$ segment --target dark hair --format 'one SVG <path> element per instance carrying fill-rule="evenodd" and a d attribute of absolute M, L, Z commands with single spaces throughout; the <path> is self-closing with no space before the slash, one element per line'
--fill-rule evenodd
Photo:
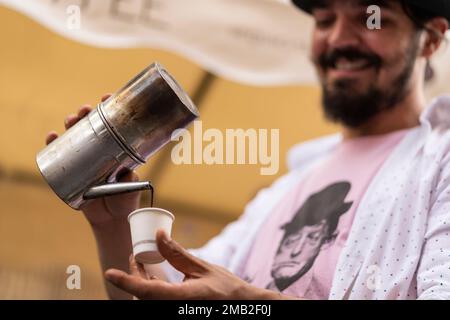
<path fill-rule="evenodd" d="M 413 22 L 417 28 L 422 30 L 433 31 L 426 27 L 426 23 L 432 19 L 438 17 L 439 15 L 435 13 L 433 13 L 425 9 L 419 7 L 413 4 L 409 4 L 407 0 L 400 0 L 403 9 L 407 15 Z"/>
<path fill-rule="evenodd" d="M 403 8 L 405 12 L 413 22 L 419 29 L 425 29 L 425 24 L 430 20 L 436 17 L 437 17 L 437 15 L 421 8 L 417 7 L 416 5 L 410 4 L 405 0 L 401 0 L 401 3 Z"/>

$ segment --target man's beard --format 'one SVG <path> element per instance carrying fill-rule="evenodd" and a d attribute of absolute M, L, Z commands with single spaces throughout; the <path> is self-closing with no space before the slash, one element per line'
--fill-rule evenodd
<path fill-rule="evenodd" d="M 392 109 L 405 98 L 409 91 L 409 81 L 413 72 L 416 58 L 419 47 L 419 37 L 416 35 L 406 53 L 405 66 L 402 71 L 384 90 L 372 84 L 364 93 L 358 93 L 353 90 L 355 79 L 344 79 L 335 81 L 331 90 L 325 83 L 322 84 L 323 94 L 322 99 L 322 103 L 326 117 L 332 121 L 341 123 L 345 126 L 354 128 L 362 125 L 381 112 Z M 342 50 L 329 56 L 330 60 L 348 56 L 368 56 L 353 49 L 348 50 Z M 372 56 L 375 66 L 377 62 L 381 65 L 381 59 Z M 327 57 L 323 57 L 321 62 L 325 64 Z M 377 71 L 380 69 L 378 65 Z"/>

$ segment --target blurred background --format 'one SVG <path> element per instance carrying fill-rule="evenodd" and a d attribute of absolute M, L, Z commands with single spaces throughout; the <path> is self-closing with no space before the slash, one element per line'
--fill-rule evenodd
<path fill-rule="evenodd" d="M 320 88 L 316 86 L 294 86 L 258 87 L 239 84 L 211 74 L 195 63 L 173 52 L 149 49 L 102 49 L 81 44 L 60 36 L 21 14 L 0 5 L 0 201 L 0 299 L 106 299 L 95 242 L 89 226 L 82 214 L 69 208 L 50 189 L 40 175 L 35 162 L 36 153 L 43 148 L 46 134 L 51 130 L 64 131 L 63 119 L 84 104 L 96 105 L 102 95 L 116 91 L 135 75 L 154 61 L 159 61 L 178 81 L 193 99 L 200 111 L 203 128 L 231 129 L 280 129 L 280 170 L 276 176 L 260 176 L 261 165 L 173 165 L 170 154 L 173 145 L 167 145 L 138 170 L 141 180 L 151 180 L 156 190 L 155 206 L 166 208 L 175 214 L 173 237 L 187 248 L 200 247 L 217 234 L 229 223 L 240 216 L 246 205 L 260 189 L 268 186 L 286 171 L 286 152 L 297 143 L 337 131 L 337 127 L 323 120 L 320 102 Z M 274 5 L 275 11 L 260 7 L 252 19 L 266 18 L 269 11 L 272 24 L 267 23 L 259 35 L 232 29 L 229 35 L 242 37 L 247 45 L 258 39 L 265 54 L 247 54 L 256 60 L 271 57 L 270 47 L 280 47 L 290 54 L 290 58 L 272 65 L 296 76 L 294 80 L 311 78 L 305 47 L 295 45 L 297 37 L 308 37 L 297 10 L 291 13 Z M 427 91 L 430 98 L 448 90 L 450 76 L 448 43 L 433 65 L 439 66 Z M 209 41 L 213 48 L 231 55 L 238 51 L 228 47 L 216 33 L 218 29 L 210 30 L 197 26 L 198 37 L 210 36 Z M 66 288 L 67 268 L 70 264 L 81 267 L 81 290 L 70 290 Z M 251 15 L 256 7 L 243 7 L 243 2 L 253 5 L 253 1 L 235 2 L 241 10 L 235 17 Z M 287 30 L 300 30 L 304 32 L 284 32 L 291 42 L 279 41 L 277 25 L 284 24 Z M 306 67 L 301 74 L 290 68 L 290 63 L 297 63 L 297 51 L 299 64 Z M 206 5 L 204 20 L 208 23 L 214 16 Z M 275 19 L 275 12 L 286 14 L 291 19 Z M 26 7 L 25 2 L 5 1 L 18 6 Z M 186 13 L 175 7 L 174 13 L 182 16 Z M 188 29 L 187 41 L 195 40 Z M 265 79 L 253 77 L 253 81 L 264 83 Z M 173 17 L 161 14 L 164 18 L 179 21 Z M 186 21 L 198 21 L 186 15 Z M 45 3 L 57 4 L 62 1 L 49 1 Z M 273 6 L 269 1 L 265 1 L 265 6 Z M 215 1 L 222 5 L 231 2 Z M 164 9 L 160 2 L 156 9 Z M 237 61 L 245 60 L 239 55 Z"/>
<path fill-rule="evenodd" d="M 145 67 L 155 61 L 161 62 L 195 100 L 200 110 L 204 130 L 211 128 L 255 128 L 280 129 L 280 172 L 274 176 L 263 176 L 259 174 L 260 165 L 174 165 L 167 156 L 172 148 L 169 144 L 138 171 L 141 178 L 151 180 L 156 189 L 155 205 L 165 208 L 176 214 L 173 237 L 187 248 L 199 247 L 220 232 L 225 225 L 239 217 L 248 201 L 262 188 L 269 185 L 278 177 L 286 172 L 285 155 L 289 148 L 299 142 L 336 131 L 337 127 L 323 121 L 320 104 L 320 88 L 313 86 L 263 87 L 244 86 L 211 75 L 197 65 L 178 55 L 163 51 L 147 49 L 99 49 L 83 45 L 58 36 L 23 15 L 0 6 L 0 120 L 0 299 L 106 299 L 93 235 L 82 214 L 69 208 L 49 188 L 39 174 L 35 162 L 35 154 L 43 148 L 46 134 L 51 130 L 64 132 L 63 119 L 84 103 L 96 104 L 104 93 L 114 92 Z M 81 290 L 67 290 L 66 285 L 66 267 L 77 264 L 81 269 Z"/>

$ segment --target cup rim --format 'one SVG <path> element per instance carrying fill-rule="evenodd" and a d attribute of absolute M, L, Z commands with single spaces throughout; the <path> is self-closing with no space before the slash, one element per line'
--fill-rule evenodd
<path fill-rule="evenodd" d="M 164 214 L 168 216 L 172 219 L 172 223 L 175 219 L 175 216 L 170 212 L 168 210 L 156 207 L 146 207 L 144 208 L 136 209 L 129 214 L 127 218 L 128 222 L 130 222 L 130 220 L 131 216 L 132 216 L 143 211 L 147 211 L 150 209 Z"/>

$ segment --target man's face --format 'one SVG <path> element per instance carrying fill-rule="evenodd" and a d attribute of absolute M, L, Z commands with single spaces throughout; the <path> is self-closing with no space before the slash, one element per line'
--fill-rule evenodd
<path fill-rule="evenodd" d="M 324 219 L 320 224 L 309 226 L 305 226 L 296 232 L 285 237 L 281 243 L 274 260 L 272 271 L 273 278 L 278 279 L 288 279 L 293 277 L 304 271 L 304 267 L 313 262 L 319 252 L 327 231 L 327 224 Z"/>
<path fill-rule="evenodd" d="M 419 41 L 420 34 L 409 17 L 405 13 L 399 1 L 361 0 L 318 0 L 319 5 L 312 10 L 315 21 L 312 43 L 312 57 L 323 88 L 323 101 L 325 110 L 328 117 L 350 127 L 356 127 L 363 124 L 381 111 L 388 109 L 403 99 L 410 87 L 410 80 L 418 53 Z M 377 4 L 381 9 L 381 30 L 370 30 L 367 26 L 368 17 L 367 9 L 370 4 Z"/>

